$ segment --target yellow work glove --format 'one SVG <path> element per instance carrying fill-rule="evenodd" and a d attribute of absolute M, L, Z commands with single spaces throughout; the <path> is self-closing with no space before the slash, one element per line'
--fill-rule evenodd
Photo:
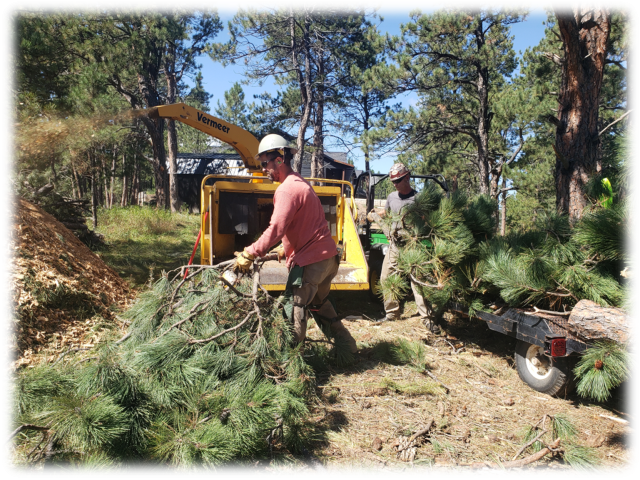
<path fill-rule="evenodd" d="M 278 257 L 278 262 L 280 263 L 282 259 L 285 259 L 285 253 L 283 245 L 280 245 L 280 246 L 271 251 L 270 253 L 277 253 Z"/>
<path fill-rule="evenodd" d="M 250 270 L 254 260 L 255 256 L 251 254 L 245 249 L 243 252 L 235 252 L 236 257 L 235 262 L 233 269 L 235 271 L 240 271 L 247 274 Z"/>

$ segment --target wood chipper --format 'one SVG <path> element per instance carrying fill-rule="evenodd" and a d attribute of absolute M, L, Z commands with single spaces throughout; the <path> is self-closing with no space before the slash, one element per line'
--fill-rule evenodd
<path fill-rule="evenodd" d="M 273 195 L 279 184 L 272 181 L 263 175 L 261 167 L 254 157 L 258 150 L 259 141 L 250 132 L 183 103 L 151 108 L 149 116 L 173 119 L 184 123 L 228 144 L 237 151 L 249 175 L 207 175 L 202 181 L 200 199 L 201 230 L 200 261 L 201 265 L 212 265 L 231 258 L 235 251 L 241 251 L 256 240 L 268 226 L 273 212 Z M 323 185 L 312 187 L 319 197 L 323 207 L 330 232 L 342 255 L 339 270 L 332 283 L 332 290 L 369 290 L 367 261 L 360 241 L 354 219 L 357 215 L 353 186 L 349 181 L 317 178 L 306 179 Z M 268 261 L 260 269 L 260 283 L 269 291 L 284 291 L 288 275 L 284 262 Z"/>

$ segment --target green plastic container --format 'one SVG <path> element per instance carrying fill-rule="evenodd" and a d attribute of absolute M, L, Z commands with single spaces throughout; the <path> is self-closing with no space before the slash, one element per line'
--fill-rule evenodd
<path fill-rule="evenodd" d="M 381 233 L 371 233 L 371 244 L 387 244 L 389 243 L 385 235 Z"/>
<path fill-rule="evenodd" d="M 388 240 L 384 234 L 380 233 L 371 233 L 371 244 L 389 244 Z M 428 247 L 432 247 L 433 246 L 432 242 L 428 239 L 424 239 L 420 243 Z"/>

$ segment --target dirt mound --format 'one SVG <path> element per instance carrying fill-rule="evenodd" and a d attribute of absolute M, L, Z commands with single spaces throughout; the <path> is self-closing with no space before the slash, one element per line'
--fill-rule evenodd
<path fill-rule="evenodd" d="M 11 248 L 13 253 L 12 266 L 12 296 L 14 308 L 14 333 L 12 344 L 16 367 L 31 364 L 36 353 L 50 353 L 52 361 L 55 355 L 69 349 L 89 347 L 96 343 L 102 331 L 114 327 L 116 311 L 126 306 L 133 299 L 133 293 L 123 279 L 76 237 L 61 223 L 40 208 L 22 199 L 15 199 Z"/>

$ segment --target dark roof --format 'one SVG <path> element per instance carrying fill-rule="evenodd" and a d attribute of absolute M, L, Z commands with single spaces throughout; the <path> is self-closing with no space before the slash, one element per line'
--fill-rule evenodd
<path fill-rule="evenodd" d="M 240 167 L 245 167 L 238 153 L 179 153 L 177 157 L 178 170 L 176 174 L 189 175 L 202 175 L 227 173 L 233 175 L 249 175 L 248 170 Z M 347 177 L 349 177 L 355 166 L 334 158 L 337 156 L 346 158 L 346 153 L 338 152 L 324 153 L 324 163 L 325 171 L 332 170 L 345 171 Z M 310 176 L 310 165 L 311 155 L 306 151 L 303 159 L 301 172 L 303 176 Z"/>
<path fill-rule="evenodd" d="M 221 174 L 226 173 L 232 175 L 250 175 L 245 168 L 239 154 L 235 153 L 179 153 L 177 157 L 177 174 L 196 175 Z"/>
<path fill-rule="evenodd" d="M 346 165 L 352 165 L 348 163 L 347 154 L 346 152 L 325 152 L 325 155 L 331 158 L 335 161 Z"/>

